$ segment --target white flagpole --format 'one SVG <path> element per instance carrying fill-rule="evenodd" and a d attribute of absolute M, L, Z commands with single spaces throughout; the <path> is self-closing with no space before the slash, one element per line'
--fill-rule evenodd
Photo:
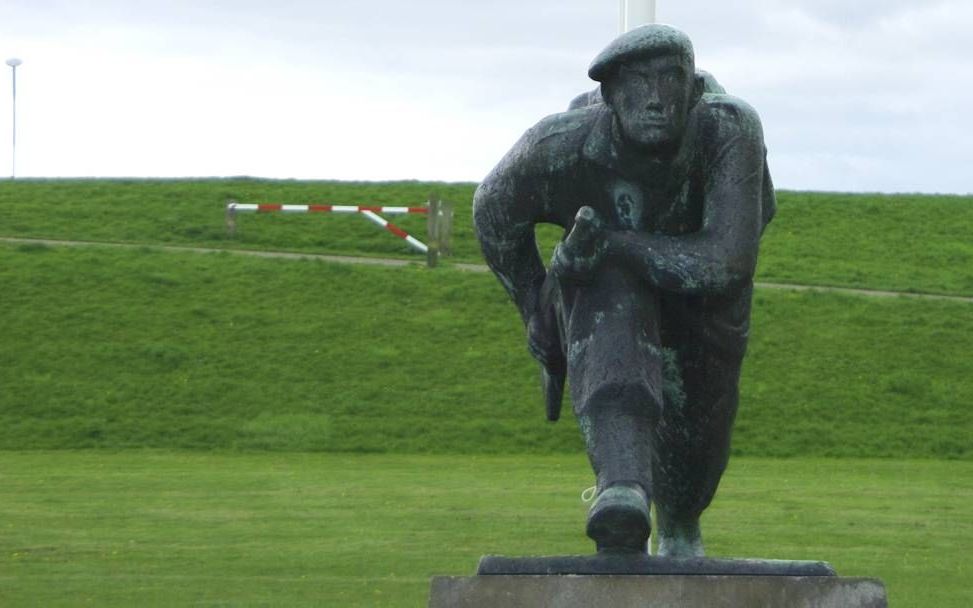
<path fill-rule="evenodd" d="M 16 171 L 15 169 L 16 151 L 16 68 L 23 63 L 19 58 L 10 58 L 5 63 L 12 68 L 12 147 L 11 170 L 11 179 L 14 179 Z"/>
<path fill-rule="evenodd" d="M 619 31 L 623 33 L 641 25 L 655 23 L 656 0 L 620 0 L 620 22 Z"/>

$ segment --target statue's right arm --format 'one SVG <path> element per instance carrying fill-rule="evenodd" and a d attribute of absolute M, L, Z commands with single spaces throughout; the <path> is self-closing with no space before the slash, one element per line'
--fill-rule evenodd
<path fill-rule="evenodd" d="M 515 303 L 526 326 L 537 311 L 541 286 L 547 273 L 538 253 L 535 237 L 535 225 L 544 219 L 544 202 L 537 191 L 537 180 L 525 174 L 523 140 L 501 162 L 481 184 L 474 195 L 473 212 L 475 230 L 486 261 Z"/>

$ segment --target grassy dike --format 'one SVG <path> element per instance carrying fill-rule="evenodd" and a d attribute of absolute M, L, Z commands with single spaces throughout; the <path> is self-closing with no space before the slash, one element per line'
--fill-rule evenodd
<path fill-rule="evenodd" d="M 55 180 L 0 182 L 0 235 L 143 243 L 142 249 L 68 249 L 0 243 L 0 606 L 422 606 L 433 574 L 470 574 L 481 554 L 587 553 L 580 493 L 592 480 L 571 415 L 555 426 L 544 422 L 536 369 L 524 349 L 522 329 L 502 289 L 490 275 L 421 268 L 421 257 L 358 217 L 243 215 L 235 238 L 223 231 L 224 199 L 252 201 L 416 204 L 432 189 L 457 202 L 456 259 L 480 261 L 468 220 L 473 184 L 369 184 L 231 179 L 227 180 Z M 703 523 L 710 555 L 830 560 L 842 575 L 881 577 L 895 607 L 964 608 L 973 604 L 968 553 L 973 543 L 973 356 L 973 304 L 761 290 L 757 292 L 731 466 Z M 759 280 L 973 295 L 973 197 L 836 195 L 781 192 L 779 214 L 764 238 Z M 151 248 L 161 244 L 400 257 L 418 261 L 414 268 L 389 269 L 211 254 L 170 253 Z M 424 231 L 421 217 L 398 222 L 416 235 Z M 548 245 L 558 233 L 543 230 Z"/>
<path fill-rule="evenodd" d="M 273 606 L 416 607 L 425 605 L 431 575 L 470 575 L 481 554 L 583 553 L 593 549 L 583 534 L 584 507 L 579 492 L 592 481 L 583 455 L 530 456 L 291 454 L 244 454 L 131 451 L 122 452 L 0 452 L 0 606 Z M 968 554 L 973 538 L 973 463 L 963 462 L 735 458 L 703 523 L 710 555 L 830 560 L 842 575 L 881 577 L 887 586 L 891 605 L 914 608 L 966 608 L 972 604 Z"/>
<path fill-rule="evenodd" d="M 154 250 L 69 249 L 0 245 L 0 387 L 0 449 L 157 448 L 420 453 L 578 453 L 581 444 L 570 416 L 556 426 L 544 423 L 535 367 L 530 362 L 515 311 L 491 275 L 446 270 L 365 268 L 306 261 L 260 259 L 220 254 L 171 253 Z M 969 431 L 973 426 L 973 368 L 968 339 L 973 333 L 973 308 L 965 303 L 870 298 L 766 290 L 756 294 L 751 349 L 745 365 L 734 452 L 750 456 L 819 456 L 971 459 L 973 453 Z"/>
<path fill-rule="evenodd" d="M 432 190 L 456 204 L 454 244 L 455 261 L 481 262 L 471 225 L 470 205 L 476 184 L 407 182 L 373 183 L 232 178 L 181 180 L 21 180 L 0 182 L 0 236 L 50 238 L 158 244 L 175 244 L 227 248 L 264 249 L 422 259 L 404 244 L 360 218 L 325 214 L 305 215 L 260 214 L 239 216 L 237 235 L 230 237 L 223 226 L 225 201 L 258 202 L 412 205 L 424 203 Z M 764 236 L 758 276 L 765 281 L 967 295 L 973 293 L 973 196 L 948 196 L 815 193 L 779 191 L 779 212 Z M 426 228 L 421 215 L 394 219 L 402 228 L 422 238 Z M 547 248 L 558 239 L 561 230 L 543 226 L 541 238 Z"/>

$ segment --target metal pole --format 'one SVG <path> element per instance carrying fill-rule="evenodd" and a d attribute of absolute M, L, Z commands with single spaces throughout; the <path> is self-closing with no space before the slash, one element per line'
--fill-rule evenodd
<path fill-rule="evenodd" d="M 12 68 L 12 156 L 11 179 L 15 179 L 16 140 L 16 70 L 17 66 L 15 64 Z"/>
<path fill-rule="evenodd" d="M 11 179 L 15 178 L 16 139 L 16 68 L 23 63 L 19 58 L 10 58 L 5 63 L 12 68 L 12 148 L 11 171 Z"/>
<path fill-rule="evenodd" d="M 656 0 L 620 0 L 620 33 L 624 33 L 641 25 L 655 23 L 656 4 Z"/>

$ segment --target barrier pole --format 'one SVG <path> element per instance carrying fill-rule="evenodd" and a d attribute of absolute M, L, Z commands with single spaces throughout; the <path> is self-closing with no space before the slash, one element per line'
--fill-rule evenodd
<path fill-rule="evenodd" d="M 238 202 L 232 199 L 228 199 L 227 202 L 225 219 L 228 236 L 232 237 L 235 236 L 236 230 L 236 206 Z"/>
<path fill-rule="evenodd" d="M 360 215 L 391 233 L 406 241 L 412 247 L 422 253 L 427 253 L 429 247 L 416 239 L 397 226 L 389 222 L 374 212 L 367 210 L 361 210 Z"/>

